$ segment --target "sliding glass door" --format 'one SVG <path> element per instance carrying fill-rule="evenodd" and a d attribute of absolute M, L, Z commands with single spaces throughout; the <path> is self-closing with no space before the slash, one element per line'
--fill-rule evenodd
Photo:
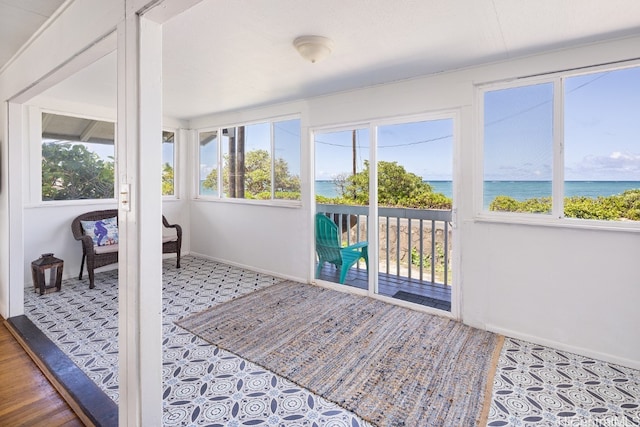
<path fill-rule="evenodd" d="M 388 297 L 447 311 L 451 310 L 452 207 L 453 119 L 439 119 L 387 124 L 377 126 L 377 170 L 378 264 L 379 268 L 375 292 Z"/>
<path fill-rule="evenodd" d="M 451 311 L 452 257 L 453 153 L 453 118 L 444 116 L 430 119 L 371 123 L 358 127 L 315 132 L 316 261 L 314 266 L 317 279 L 410 303 L 447 311 Z"/>
<path fill-rule="evenodd" d="M 370 130 L 365 127 L 356 127 L 348 129 L 315 133 L 315 148 L 316 246 L 316 278 L 327 281 L 365 290 L 369 289 L 369 276 L 368 261 L 369 257 L 367 220 L 369 212 L 369 200 L 368 179 L 362 176 L 368 165 Z"/>

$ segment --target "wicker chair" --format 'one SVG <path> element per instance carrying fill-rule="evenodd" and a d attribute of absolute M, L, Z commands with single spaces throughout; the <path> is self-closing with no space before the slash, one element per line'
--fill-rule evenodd
<path fill-rule="evenodd" d="M 162 219 L 164 227 L 168 228 L 172 228 L 176 230 L 176 236 L 163 236 L 163 242 L 162 253 L 177 253 L 177 258 L 176 267 L 180 268 L 181 249 L 182 239 L 182 229 L 180 225 L 176 224 L 169 224 L 163 214 Z"/>
<path fill-rule="evenodd" d="M 85 234 L 80 221 L 92 221 L 103 220 L 107 218 L 118 217 L 118 209 L 111 209 L 88 212 L 78 216 L 72 221 L 71 228 L 75 239 L 81 241 L 83 251 L 79 277 L 77 278 L 82 279 L 85 261 L 89 278 L 90 289 L 94 289 L 94 270 L 98 268 L 118 262 L 118 244 L 103 246 L 95 246 L 91 237 Z M 176 230 L 176 236 L 163 236 L 163 244 L 162 253 L 177 253 L 177 260 L 176 267 L 180 268 L 180 263 L 182 236 L 182 230 L 180 225 L 176 224 L 169 224 L 163 214 L 162 221 L 164 226 L 168 228 L 172 228 Z"/>

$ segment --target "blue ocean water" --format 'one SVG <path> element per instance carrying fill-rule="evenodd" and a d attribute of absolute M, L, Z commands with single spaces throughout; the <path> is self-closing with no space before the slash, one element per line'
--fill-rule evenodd
<path fill-rule="evenodd" d="M 551 181 L 484 181 L 484 207 L 488 207 L 495 197 L 501 195 L 506 195 L 518 200 L 551 196 L 552 188 Z M 640 181 L 565 181 L 565 197 L 579 196 L 592 197 L 617 195 L 629 189 L 640 189 Z M 328 197 L 336 197 L 338 193 L 332 181 L 315 181 L 316 194 Z M 452 181 L 426 181 L 432 186 L 434 192 L 441 193 L 450 198 L 452 197 Z"/>

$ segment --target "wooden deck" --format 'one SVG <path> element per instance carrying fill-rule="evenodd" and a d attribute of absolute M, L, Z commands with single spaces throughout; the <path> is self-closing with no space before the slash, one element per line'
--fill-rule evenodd
<path fill-rule="evenodd" d="M 379 273 L 378 278 L 378 286 L 380 294 L 422 305 L 432 307 L 446 311 L 451 311 L 451 287 L 446 285 L 439 284 L 426 281 L 383 273 Z M 352 268 L 348 273 L 345 281 L 345 285 L 363 289 L 368 289 L 368 274 L 366 268 Z M 330 264 L 325 263 L 320 275 L 320 279 L 336 283 L 339 281 L 339 270 Z"/>
<path fill-rule="evenodd" d="M 6 327 L 4 319 L 0 317 L 0 426 L 59 426 L 72 427 L 84 425 L 71 409 Z"/>

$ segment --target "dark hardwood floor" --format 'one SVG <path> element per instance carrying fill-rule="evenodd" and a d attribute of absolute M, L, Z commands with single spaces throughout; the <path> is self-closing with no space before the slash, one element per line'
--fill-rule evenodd
<path fill-rule="evenodd" d="M 68 427 L 84 425 L 8 330 L 2 317 L 0 317 L 0 426 L 6 427 L 23 426 L 63 426 Z"/>

